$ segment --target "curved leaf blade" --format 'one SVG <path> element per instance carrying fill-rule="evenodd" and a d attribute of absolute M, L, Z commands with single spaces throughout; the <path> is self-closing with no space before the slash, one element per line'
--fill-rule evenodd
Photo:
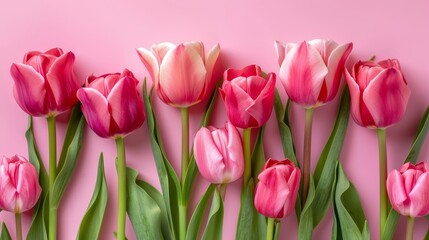
<path fill-rule="evenodd" d="M 5 223 L 3 221 L 2 223 L 2 228 L 0 236 L 0 240 L 12 240 L 12 239 Z"/>
<path fill-rule="evenodd" d="M 224 207 L 222 198 L 217 188 L 216 187 L 213 197 L 213 199 L 208 219 L 204 233 L 202 237 L 202 240 L 222 240 L 223 224 Z"/>
<path fill-rule="evenodd" d="M 208 204 L 209 200 L 213 193 L 216 187 L 214 184 L 210 184 L 203 196 L 200 200 L 192 215 L 191 219 L 188 226 L 186 239 L 189 240 L 194 240 L 198 238 L 198 234 L 199 234 L 202 223 L 202 218 L 203 220 L 205 210 Z"/>
<path fill-rule="evenodd" d="M 298 227 L 298 235 L 300 240 L 311 240 L 312 238 L 312 232 L 314 224 L 313 215 L 313 211 L 312 204 L 314 200 L 315 194 L 315 190 L 314 181 L 312 175 L 310 175 L 310 182 L 308 195 L 300 216 L 300 219 Z"/>

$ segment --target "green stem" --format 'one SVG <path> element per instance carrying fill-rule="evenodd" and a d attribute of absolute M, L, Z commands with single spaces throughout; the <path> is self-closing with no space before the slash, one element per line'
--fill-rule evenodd
<path fill-rule="evenodd" d="M 406 240 L 413 240 L 413 232 L 414 222 L 414 218 L 412 217 L 408 217 L 407 222 L 407 227 Z"/>
<path fill-rule="evenodd" d="M 56 120 L 54 116 L 49 116 L 47 119 L 48 127 L 49 149 L 49 195 L 50 201 L 51 203 L 54 195 L 53 188 L 57 174 L 56 143 Z M 49 206 L 49 221 L 48 232 L 49 240 L 53 240 L 56 239 L 57 215 L 57 206 Z"/>
<path fill-rule="evenodd" d="M 275 224 L 274 240 L 278 240 L 280 231 L 280 227 L 281 223 L 280 221 L 276 219 Z"/>
<path fill-rule="evenodd" d="M 305 125 L 304 142 L 303 163 L 303 192 L 302 205 L 303 207 L 305 203 L 307 198 L 310 180 L 310 176 L 311 154 L 311 145 L 312 129 L 312 125 L 314 108 L 306 108 L 305 111 Z"/>
<path fill-rule="evenodd" d="M 267 225 L 267 231 L 266 240 L 273 240 L 274 232 L 274 223 L 275 219 L 273 218 L 268 218 Z"/>
<path fill-rule="evenodd" d="M 246 187 L 249 180 L 250 180 L 251 174 L 251 142 L 251 128 L 247 128 L 243 130 L 243 147 L 245 164 L 244 168 L 244 172 L 243 177 L 244 183 L 243 187 L 245 188 Z"/>
<path fill-rule="evenodd" d="M 22 230 L 21 217 L 21 213 L 15 213 L 15 217 L 16 231 L 16 239 L 18 240 L 22 240 Z"/>
<path fill-rule="evenodd" d="M 180 108 L 181 113 L 182 133 L 182 148 L 181 171 L 181 182 L 182 188 L 185 183 L 186 173 L 188 169 L 189 161 L 189 108 Z M 181 202 L 179 208 L 179 234 L 180 240 L 186 240 L 187 222 L 187 202 Z"/>
<path fill-rule="evenodd" d="M 222 183 L 224 184 L 220 184 L 220 188 L 219 191 L 223 201 L 224 200 L 225 200 L 226 191 L 227 185 L 227 183 Z"/>
<path fill-rule="evenodd" d="M 386 186 L 387 174 L 387 161 L 386 138 L 386 129 L 377 129 L 378 140 L 379 150 L 379 174 L 380 196 L 380 239 L 382 239 L 387 218 L 388 210 L 388 202 Z"/>
<path fill-rule="evenodd" d="M 117 240 L 124 240 L 125 238 L 126 212 L 126 194 L 127 196 L 126 187 L 126 161 L 125 148 L 124 139 L 121 137 L 117 138 L 116 137 L 117 156 L 117 160 L 118 182 L 118 213 Z"/>

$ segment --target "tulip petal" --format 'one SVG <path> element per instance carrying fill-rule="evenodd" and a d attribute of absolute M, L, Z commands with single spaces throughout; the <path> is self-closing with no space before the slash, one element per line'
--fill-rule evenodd
<path fill-rule="evenodd" d="M 110 127 L 111 117 L 108 108 L 109 108 L 107 100 L 101 93 L 94 89 L 90 88 L 82 88 L 77 91 L 77 98 L 81 101 L 82 105 L 82 111 L 86 119 L 88 124 L 95 133 L 101 137 L 106 138 L 110 137 Z"/>
<path fill-rule="evenodd" d="M 199 41 L 194 41 L 185 43 L 184 44 L 185 47 L 193 48 L 200 56 L 204 61 L 205 59 L 205 52 L 203 43 Z"/>
<path fill-rule="evenodd" d="M 399 121 L 402 117 L 405 111 L 410 94 L 410 90 L 403 79 L 402 74 L 398 69 L 390 68 L 382 72 L 372 81 L 368 85 L 363 94 L 363 101 L 374 119 L 376 126 L 381 127 L 386 127 Z"/>
<path fill-rule="evenodd" d="M 176 45 L 172 43 L 168 42 L 162 42 L 164 43 L 154 44 L 151 48 L 151 50 L 153 54 L 157 60 L 158 64 L 158 68 L 159 70 L 159 66 L 163 60 L 166 54 L 173 49 L 176 48 Z"/>
<path fill-rule="evenodd" d="M 61 112 L 69 110 L 77 101 L 76 92 L 83 84 L 83 80 L 78 79 L 75 74 L 73 68 L 75 57 L 72 52 L 68 52 L 58 58 L 52 65 L 47 75 L 47 80 L 49 84 L 56 102 L 57 106 L 57 111 Z"/>
<path fill-rule="evenodd" d="M 409 195 L 410 200 L 411 204 L 410 209 L 410 215 L 413 217 L 421 217 L 426 215 L 429 214 L 429 173 L 425 172 L 418 178 L 413 189 Z"/>
<path fill-rule="evenodd" d="M 19 179 L 17 180 L 16 191 L 19 196 L 20 201 L 17 201 L 17 206 L 14 208 L 20 212 L 24 212 L 32 208 L 36 203 L 41 193 L 41 188 L 37 181 L 34 180 L 39 178 L 38 177 L 36 170 L 31 164 L 20 164 L 18 171 L 19 171 L 18 175 Z"/>
<path fill-rule="evenodd" d="M 188 107 L 197 103 L 201 100 L 200 97 L 206 83 L 206 71 L 204 63 L 199 54 L 192 48 L 188 48 L 181 44 L 166 54 L 160 66 L 159 83 L 160 88 L 157 90 L 161 93 L 161 97 L 167 96 L 172 106 L 180 107 Z"/>
<path fill-rule="evenodd" d="M 263 79 L 265 85 L 263 89 L 259 90 L 259 94 L 250 106 L 246 110 L 258 123 L 259 127 L 263 125 L 269 118 L 272 112 L 272 108 L 266 106 L 273 106 L 274 102 L 274 94 L 276 78 L 275 79 L 275 74 L 271 73 L 267 76 L 268 80 Z M 249 80 L 252 83 L 257 81 Z M 252 95 L 252 91 L 247 91 L 251 93 Z M 257 77 L 250 77 L 253 78 L 259 78 Z"/>
<path fill-rule="evenodd" d="M 231 68 L 227 69 L 224 73 L 224 79 L 228 81 L 230 81 L 238 77 L 245 77 L 245 78 L 254 76 L 258 76 L 262 78 L 262 72 L 261 68 L 257 65 L 249 65 L 242 69 L 235 69 Z"/>
<path fill-rule="evenodd" d="M 158 83 L 158 80 L 159 66 L 158 62 L 156 58 L 153 53 L 143 48 L 137 48 L 136 50 L 139 56 L 139 57 L 145 66 L 151 76 L 153 83 L 154 81 L 155 87 Z"/>
<path fill-rule="evenodd" d="M 279 66 L 281 66 L 283 62 L 286 55 L 286 49 L 284 44 L 279 41 L 275 41 L 274 44 L 275 50 L 278 58 L 278 62 Z"/>
<path fill-rule="evenodd" d="M 15 83 L 14 88 L 14 96 L 19 106 L 27 113 L 34 116 L 43 116 L 47 114 L 47 110 L 45 108 L 45 99 L 46 91 L 44 86 L 45 82 L 43 76 L 38 73 L 35 69 L 30 66 L 18 63 L 14 63 L 16 64 L 12 64 L 10 72 L 13 79 Z"/>
<path fill-rule="evenodd" d="M 136 80 L 130 77 L 124 77 L 118 81 L 109 94 L 107 98 L 107 103 L 108 101 L 111 116 L 115 124 L 113 125 L 111 122 L 111 129 L 115 135 L 119 135 L 126 136 L 123 134 L 129 133 L 138 128 L 143 124 L 145 117 L 143 111 L 143 102 L 138 93 L 136 89 L 137 84 Z"/>
<path fill-rule="evenodd" d="M 387 180 L 386 182 L 388 195 L 391 202 L 393 208 L 397 211 L 403 215 L 407 215 L 407 211 L 404 206 L 404 202 L 408 199 L 405 188 L 404 187 L 404 179 L 400 172 L 396 170 L 393 170 L 388 176 Z"/>
<path fill-rule="evenodd" d="M 218 81 L 218 79 L 214 78 L 213 75 L 214 68 L 219 58 L 220 50 L 220 46 L 221 45 L 217 44 L 208 52 L 207 57 L 205 60 L 205 65 L 207 73 L 206 74 L 206 82 L 203 93 L 201 99 L 206 99 L 213 91 Z"/>
<path fill-rule="evenodd" d="M 317 103 L 317 99 L 320 93 L 324 79 L 328 71 L 328 70 L 319 52 L 313 47 L 304 41 L 298 46 L 290 50 L 283 61 L 279 74 L 289 98 L 294 101 L 305 106 L 313 106 Z"/>
<path fill-rule="evenodd" d="M 326 66 L 328 64 L 328 60 L 333 51 L 338 47 L 338 44 L 334 41 L 330 40 L 318 39 L 314 39 L 307 42 L 312 46 L 317 49 L 325 63 Z"/>
<path fill-rule="evenodd" d="M 226 156 L 228 156 L 228 161 L 226 161 L 226 171 L 230 174 L 231 178 L 229 182 L 235 181 L 241 177 L 243 173 L 244 169 L 244 157 L 241 136 L 236 127 L 229 122 L 227 122 L 226 127 L 228 136 L 227 139 L 228 140 L 227 145 L 227 150 Z"/>

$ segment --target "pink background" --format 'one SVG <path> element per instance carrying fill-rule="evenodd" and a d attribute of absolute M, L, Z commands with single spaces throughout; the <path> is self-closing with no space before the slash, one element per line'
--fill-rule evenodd
<path fill-rule="evenodd" d="M 341 43 L 352 41 L 355 45 L 348 65 L 359 59 L 367 59 L 376 54 L 377 59 L 398 58 L 401 62 L 412 93 L 405 116 L 400 123 L 388 129 L 388 146 L 389 170 L 399 167 L 405 158 L 424 110 L 429 103 L 428 87 L 429 71 L 427 58 L 429 54 L 427 25 L 429 21 L 429 4 L 425 0 L 405 1 L 349 1 L 337 0 L 315 1 L 260 1 L 252 0 L 226 1 L 139 1 L 135 0 L 117 1 L 45 1 L 18 1 L 3 1 L 0 5 L 0 110 L 2 114 L 0 128 L 0 153 L 9 156 L 16 154 L 27 155 L 24 133 L 27 127 L 27 115 L 17 106 L 12 93 L 13 82 L 9 74 L 11 62 L 20 62 L 25 52 L 32 50 L 45 50 L 57 46 L 76 54 L 76 72 L 81 79 L 93 73 L 97 75 L 129 68 L 140 80 L 149 75 L 135 53 L 136 46 L 148 48 L 154 43 L 169 41 L 176 43 L 192 40 L 203 40 L 207 49 L 220 42 L 223 66 L 239 68 L 252 63 L 258 64 L 266 71 L 278 72 L 277 60 L 273 45 L 274 40 L 294 42 L 316 38 L 329 38 Z M 76 169 L 59 209 L 58 229 L 59 239 L 74 239 L 80 223 L 91 197 L 95 181 L 99 152 L 104 151 L 106 174 L 110 198 L 100 239 L 114 239 L 112 232 L 116 230 L 116 175 L 114 163 L 115 153 L 114 140 L 101 139 L 87 128 L 83 150 Z M 372 239 L 378 239 L 378 152 L 376 132 L 357 126 L 351 119 L 341 159 L 348 176 L 357 187 L 370 227 Z M 126 139 L 128 165 L 139 170 L 142 178 L 159 187 L 158 181 L 145 125 Z M 155 96 L 154 104 L 170 161 L 178 171 L 180 164 L 180 115 L 178 111 L 165 105 Z M 312 160 L 313 168 L 331 131 L 338 105 L 338 98 L 333 102 L 316 110 L 314 114 Z M 223 239 L 234 239 L 239 205 L 240 182 L 231 185 L 227 190 Z M 279 159 L 283 157 L 274 113 L 267 125 L 264 143 L 267 157 Z M 291 119 L 298 156 L 302 158 L 303 109 L 293 104 Z M 47 160 L 47 146 L 46 123 L 45 119 L 35 119 L 35 133 L 42 156 Z M 291 216 L 282 221 L 281 238 L 297 239 L 297 229 L 295 217 Z M 331 239 L 332 214 L 330 213 L 315 231 L 315 239 Z M 202 106 L 191 109 L 191 136 L 195 135 L 202 111 Z M 417 219 L 415 227 L 415 239 L 422 239 L 429 225 L 427 219 Z M 219 100 L 213 125 L 221 127 L 226 119 L 223 104 Z M 0 212 L 0 220 L 6 221 L 11 233 L 15 234 L 12 213 Z M 207 184 L 198 176 L 193 206 Z M 401 218 L 395 239 L 404 239 L 405 220 Z M 419 160 L 429 161 L 429 141 L 426 141 Z M 65 129 L 65 122 L 59 122 L 58 139 L 62 139 Z M 29 225 L 31 217 L 28 213 L 23 216 L 25 235 Z M 136 239 L 128 221 L 127 233 L 128 239 Z M 284 91 L 278 83 L 279 89 L 285 101 Z"/>

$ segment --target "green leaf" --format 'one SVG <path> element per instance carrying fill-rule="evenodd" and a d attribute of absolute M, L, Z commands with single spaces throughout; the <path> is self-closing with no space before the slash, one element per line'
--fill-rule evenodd
<path fill-rule="evenodd" d="M 424 238 L 424 240 L 429 240 L 429 228 Z"/>
<path fill-rule="evenodd" d="M 127 204 L 127 212 L 133 226 L 134 231 L 137 239 L 164 239 L 163 237 L 161 225 L 162 219 L 162 215 L 161 210 L 156 201 L 142 188 L 136 183 L 138 172 L 132 169 L 128 168 L 127 173 L 127 189 L 128 193 Z"/>
<path fill-rule="evenodd" d="M 397 213 L 392 207 L 389 212 L 389 214 L 385 224 L 385 228 L 383 233 L 383 237 L 382 240 L 389 240 L 393 239 L 393 236 L 395 232 L 398 221 L 400 217 L 399 213 Z"/>
<path fill-rule="evenodd" d="M 315 191 L 315 197 L 312 205 L 313 209 L 313 219 L 314 227 L 318 225 L 325 215 L 329 208 L 333 190 L 335 172 L 337 163 L 342 149 L 348 125 L 350 109 L 350 96 L 347 88 L 345 87 L 342 93 L 341 102 L 334 127 L 330 136 L 321 154 L 314 173 Z"/>
<path fill-rule="evenodd" d="M 264 126 L 259 129 L 259 131 L 254 147 L 251 160 L 252 162 L 252 176 L 256 185 L 258 181 L 258 176 L 262 169 L 264 164 L 265 164 L 265 157 L 263 145 L 264 130 L 265 126 Z"/>
<path fill-rule="evenodd" d="M 97 177 L 95 186 L 92 197 L 90 203 L 82 220 L 79 229 L 78 234 L 76 239 L 81 240 L 89 240 L 98 239 L 101 228 L 102 225 L 106 207 L 107 206 L 108 192 L 104 169 L 104 164 L 103 155 L 101 152 L 99 160 Z"/>
<path fill-rule="evenodd" d="M 12 239 L 5 223 L 3 221 L 2 223 L 2 228 L 0 238 L 0 240 L 12 240 Z"/>
<path fill-rule="evenodd" d="M 312 232 L 314 224 L 313 217 L 313 213 L 312 204 L 314 200 L 315 194 L 315 190 L 314 181 L 312 175 L 310 175 L 310 182 L 308 196 L 301 213 L 300 218 L 298 229 L 298 235 L 300 240 L 311 240 L 312 238 Z"/>
<path fill-rule="evenodd" d="M 254 206 L 254 183 L 251 177 L 246 188 L 244 188 L 241 194 L 241 200 L 239 216 L 237 224 L 236 233 L 236 240 L 254 240 L 265 239 L 266 235 L 266 218 L 262 215 L 257 212 Z"/>
<path fill-rule="evenodd" d="M 156 123 L 156 118 L 151 105 L 152 88 L 150 94 L 147 93 L 146 84 L 146 79 L 143 85 L 143 92 L 147 123 L 150 140 L 157 170 L 157 171 L 161 186 L 169 222 L 170 227 L 175 236 L 179 236 L 178 224 L 174 224 L 179 222 L 178 217 L 179 196 L 181 196 L 181 188 L 176 174 L 167 159 L 163 150 L 162 143 Z"/>
<path fill-rule="evenodd" d="M 214 184 L 210 184 L 208 188 L 203 196 L 200 200 L 192 215 L 191 219 L 188 226 L 186 239 L 189 240 L 194 240 L 198 238 L 198 236 L 202 223 L 202 218 L 203 220 L 205 210 L 207 206 L 208 202 L 214 191 L 216 187 Z"/>
<path fill-rule="evenodd" d="M 335 225 L 333 229 L 337 231 L 333 234 L 334 239 L 346 239 L 369 240 L 369 233 L 368 224 L 363 211 L 358 194 L 354 186 L 350 183 L 345 174 L 340 163 L 338 163 L 337 166 L 336 179 L 334 193 L 334 199 L 333 201 L 335 217 L 334 225 Z"/>
<path fill-rule="evenodd" d="M 202 240 L 222 240 L 223 224 L 224 207 L 222 198 L 217 188 L 216 187 L 208 219 L 204 233 L 202 237 Z"/>
<path fill-rule="evenodd" d="M 74 170 L 77 162 L 79 153 L 82 145 L 85 123 L 85 119 L 80 110 L 80 108 L 75 108 L 72 115 L 79 115 L 81 118 L 75 117 L 71 118 L 69 124 L 68 130 L 66 135 L 73 135 L 72 139 L 68 145 L 63 146 L 62 152 L 66 151 L 66 153 L 60 155 L 64 155 L 64 161 L 63 165 L 56 178 L 53 187 L 53 192 L 54 194 L 50 200 L 50 208 L 57 208 L 63 195 Z M 72 127 L 69 125 L 77 125 L 77 127 Z"/>

